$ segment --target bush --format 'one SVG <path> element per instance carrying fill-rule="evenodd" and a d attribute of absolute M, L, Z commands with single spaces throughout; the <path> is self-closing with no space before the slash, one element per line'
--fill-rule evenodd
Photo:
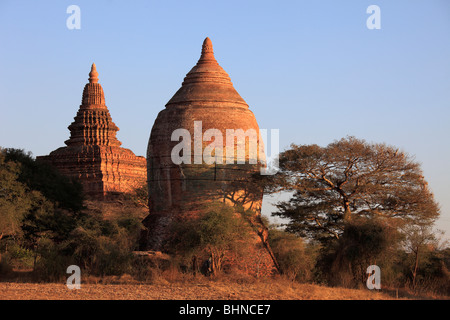
<path fill-rule="evenodd" d="M 173 221 L 169 227 L 171 231 L 172 236 L 168 243 L 168 248 L 172 248 L 172 253 L 178 254 L 188 263 L 196 256 L 199 268 L 206 265 L 204 273 L 209 274 L 215 274 L 222 271 L 231 260 L 237 258 L 243 254 L 243 249 L 247 246 L 252 231 L 246 220 L 242 217 L 241 213 L 236 212 L 235 208 L 223 203 L 219 203 L 209 205 L 199 214 L 198 218 L 193 218 L 186 221 Z"/>
<path fill-rule="evenodd" d="M 78 265 L 90 274 L 102 276 L 107 275 L 117 275 L 130 272 L 133 258 L 132 252 L 137 244 L 137 231 L 140 227 L 140 222 L 130 217 L 122 218 L 115 220 L 105 220 L 99 216 L 92 215 L 85 218 L 71 234 L 61 247 L 62 254 L 71 255 L 74 260 L 74 264 Z"/>
<path fill-rule="evenodd" d="M 31 250 L 20 245 L 14 242 L 8 246 L 7 256 L 9 263 L 14 269 L 31 269 L 34 265 L 35 253 Z"/>
<path fill-rule="evenodd" d="M 450 248 L 438 249 L 432 246 L 424 248 L 424 249 L 420 256 L 418 270 L 415 285 L 413 284 L 412 268 L 415 258 L 414 253 L 410 252 L 409 253 L 403 252 L 402 257 L 399 263 L 399 267 L 401 278 L 401 285 L 408 289 L 409 289 L 418 294 L 421 293 L 427 293 L 450 296 Z"/>
<path fill-rule="evenodd" d="M 76 226 L 72 229 L 64 229 L 67 233 L 64 238 L 57 237 L 43 238 L 36 235 L 36 249 L 39 257 L 36 269 L 36 276 L 43 280 L 55 281 L 66 275 L 66 268 L 72 264 L 80 267 L 84 275 L 102 276 L 119 275 L 132 272 L 133 255 L 132 251 L 136 248 L 141 222 L 136 218 L 128 216 L 107 220 L 100 214 L 93 212 L 87 212 L 73 217 L 72 223 Z M 43 225 L 35 221 L 34 225 Z M 45 233 L 50 236 L 54 233 Z"/>
<path fill-rule="evenodd" d="M 269 243 L 280 267 L 283 274 L 287 276 L 291 280 L 295 280 L 301 282 L 306 282 L 312 280 L 313 269 L 315 261 L 316 255 L 315 251 L 312 245 L 306 246 L 303 240 L 295 235 L 279 229 L 271 228 L 269 232 Z"/>
<path fill-rule="evenodd" d="M 45 198 L 65 209 L 73 211 L 80 211 L 83 207 L 83 196 L 81 184 L 77 181 L 59 173 L 56 169 L 47 164 L 35 160 L 30 153 L 26 153 L 22 150 L 10 148 L 0 150 L 4 155 L 7 162 L 11 161 L 20 164 L 20 171 L 18 181 L 26 185 L 31 190 L 39 191 Z"/>
<path fill-rule="evenodd" d="M 68 266 L 73 265 L 74 261 L 71 256 L 63 255 L 60 250 L 59 246 L 49 239 L 39 239 L 37 251 L 38 255 L 34 272 L 34 276 L 38 279 L 42 281 L 60 282 L 67 276 L 66 271 Z"/>
<path fill-rule="evenodd" d="M 3 255 L 1 256 L 0 257 L 0 275 L 2 275 L 4 276 L 9 274 L 12 270 L 12 266 L 8 263 L 9 259 L 8 255 Z"/>
<path fill-rule="evenodd" d="M 340 238 L 332 242 L 322 250 L 316 266 L 318 271 L 319 281 L 335 286 L 354 287 L 364 287 L 368 276 L 366 272 L 367 267 L 371 265 L 377 265 L 381 262 L 382 255 L 388 251 L 388 248 L 392 243 L 389 231 L 380 221 L 363 218 L 347 223 L 344 232 Z"/>
<path fill-rule="evenodd" d="M 0 250 L 6 251 L 6 242 L 9 247 L 10 261 L 13 267 L 28 268 L 34 265 L 35 255 L 42 253 L 40 267 L 45 264 L 44 278 L 48 278 L 46 274 L 55 271 L 55 278 L 59 273 L 59 268 L 52 269 L 61 258 L 55 254 L 59 252 L 58 245 L 67 239 L 71 231 L 76 227 L 79 213 L 83 207 L 82 189 L 79 183 L 68 178 L 49 166 L 33 159 L 30 153 L 26 154 L 23 150 L 0 148 L 0 183 L 4 192 L 0 192 L 0 239 L 2 243 Z M 47 243 L 36 252 L 40 242 L 52 241 L 54 248 Z"/>

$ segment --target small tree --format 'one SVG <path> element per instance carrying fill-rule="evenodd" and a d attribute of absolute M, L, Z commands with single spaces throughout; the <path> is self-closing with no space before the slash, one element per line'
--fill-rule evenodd
<path fill-rule="evenodd" d="M 330 242 L 328 246 L 324 248 L 317 265 L 319 272 L 325 279 L 327 283 L 333 285 L 356 286 L 363 284 L 367 278 L 366 271 L 367 267 L 371 265 L 378 265 L 381 261 L 382 255 L 387 253 L 389 246 L 395 247 L 396 238 L 389 231 L 386 225 L 377 220 L 363 218 L 359 218 L 347 223 L 345 230 L 340 238 Z"/>
<path fill-rule="evenodd" d="M 277 228 L 271 228 L 269 232 L 269 242 L 280 268 L 281 272 L 286 275 L 292 280 L 295 280 L 303 282 L 310 280 L 312 275 L 312 271 L 314 267 L 316 257 L 316 253 L 312 245 L 308 247 L 303 240 L 303 239 L 285 231 Z"/>
<path fill-rule="evenodd" d="M 187 221 L 174 221 L 171 226 L 173 236 L 168 247 L 175 248 L 175 251 L 185 256 L 193 256 L 195 262 L 200 254 L 206 253 L 210 266 L 210 271 L 213 275 L 222 270 L 226 259 L 231 257 L 232 254 L 239 255 L 240 247 L 245 246 L 252 232 L 246 221 L 230 206 L 222 203 L 209 205 L 200 214 L 198 218 L 192 218 Z"/>
<path fill-rule="evenodd" d="M 29 209 L 31 205 L 32 200 L 30 197 L 29 191 L 25 185 L 18 180 L 20 172 L 20 165 L 11 161 L 7 162 L 5 158 L 4 151 L 0 149 L 0 240 L 4 237 L 12 237 L 17 236 L 20 232 L 20 226 L 22 218 Z"/>
<path fill-rule="evenodd" d="M 428 251 L 427 246 L 432 244 L 436 242 L 435 236 L 429 224 L 418 224 L 416 225 L 409 225 L 405 226 L 402 230 L 405 235 L 404 245 L 407 253 L 411 253 L 414 257 L 412 265 L 410 269 L 411 270 L 412 284 L 412 289 L 416 290 L 416 283 L 419 266 L 419 261 L 422 254 Z"/>
<path fill-rule="evenodd" d="M 20 165 L 20 169 L 17 180 L 26 185 L 31 190 L 39 191 L 45 198 L 62 208 L 68 210 L 75 212 L 80 211 L 83 207 L 83 196 L 81 183 L 62 174 L 53 167 L 45 163 L 35 160 L 30 152 L 26 153 L 24 150 L 8 148 L 2 150 L 6 162 L 14 162 Z"/>
<path fill-rule="evenodd" d="M 148 200 L 149 196 L 148 195 L 148 187 L 147 183 L 145 183 L 140 186 L 135 188 L 130 192 L 124 194 L 124 196 L 126 200 L 130 200 L 134 205 L 146 208 L 147 210 L 149 209 Z"/>

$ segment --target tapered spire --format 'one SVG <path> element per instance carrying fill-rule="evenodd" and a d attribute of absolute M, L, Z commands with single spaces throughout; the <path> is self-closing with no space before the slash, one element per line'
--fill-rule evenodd
<path fill-rule="evenodd" d="M 227 102 L 237 104 L 242 107 L 249 108 L 246 103 L 234 88 L 229 76 L 219 64 L 216 60 L 214 55 L 212 42 L 210 38 L 206 37 L 203 41 L 201 55 L 197 63 L 188 73 L 184 79 L 181 87 L 169 101 L 165 106 L 181 103 L 188 103 L 201 101 L 210 103 L 223 102 Z"/>
<path fill-rule="evenodd" d="M 99 81 L 95 63 L 92 63 L 91 70 L 89 74 L 89 83 L 86 84 L 83 91 L 82 104 L 84 107 L 91 108 L 92 105 L 103 106 L 103 108 L 106 108 L 105 103 L 104 93 L 102 87 L 98 81 Z"/>
<path fill-rule="evenodd" d="M 215 60 L 212 43 L 209 37 L 206 37 L 203 43 L 202 48 L 201 58 L 199 59 L 213 59 Z"/>
<path fill-rule="evenodd" d="M 97 83 L 98 81 L 98 72 L 97 72 L 95 63 L 93 63 L 91 67 L 91 70 L 89 74 L 89 82 L 92 83 Z"/>
<path fill-rule="evenodd" d="M 71 134 L 70 139 L 65 142 L 68 146 L 73 145 L 78 145 L 82 146 L 89 145 L 97 145 L 120 146 L 121 142 L 116 137 L 116 133 L 119 129 L 112 120 L 105 103 L 104 92 L 100 83 L 98 83 L 98 74 L 95 63 L 93 63 L 89 75 L 89 82 L 84 86 L 82 97 L 82 103 L 73 123 L 69 127 Z"/>

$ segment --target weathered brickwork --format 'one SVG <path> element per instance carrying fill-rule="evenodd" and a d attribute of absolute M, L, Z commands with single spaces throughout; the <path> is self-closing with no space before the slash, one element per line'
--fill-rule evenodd
<path fill-rule="evenodd" d="M 81 105 L 72 123 L 68 128 L 70 132 L 70 138 L 64 143 L 68 146 L 59 148 L 46 156 L 36 157 L 41 161 L 45 161 L 55 167 L 65 175 L 79 179 L 83 186 L 85 194 L 89 197 L 101 199 L 106 196 L 131 191 L 135 188 L 143 185 L 146 180 L 146 161 L 144 157 L 135 155 L 131 150 L 120 147 L 121 143 L 115 135 L 119 129 L 112 120 L 106 104 L 102 87 L 98 82 L 98 75 L 95 64 L 93 64 L 89 76 L 89 82 L 84 87 Z"/>
<path fill-rule="evenodd" d="M 175 219 L 186 219 L 195 218 L 201 208 L 208 202 L 217 201 L 239 202 L 245 192 L 241 187 L 236 188 L 236 182 L 246 182 L 251 174 L 259 171 L 262 159 L 258 158 L 258 147 L 264 148 L 259 135 L 259 128 L 254 115 L 246 103 L 234 88 L 229 76 L 216 61 L 210 39 L 206 38 L 203 44 L 201 56 L 198 62 L 185 77 L 181 87 L 159 113 L 151 131 L 147 152 L 147 171 L 149 186 L 149 200 L 150 214 L 144 221 L 149 233 L 144 237 L 143 246 L 151 250 L 164 250 L 164 244 L 170 235 L 168 225 Z M 262 274 L 271 272 L 275 266 L 267 241 L 267 231 L 260 221 L 260 211 L 262 200 L 262 194 L 250 194 L 245 197 L 244 206 L 255 210 L 256 214 L 252 222 L 256 231 L 254 249 L 247 255 L 247 260 L 238 262 L 242 268 Z M 223 164 L 207 164 L 204 160 L 200 164 L 195 161 L 197 156 L 195 139 L 196 131 L 194 127 L 194 121 L 201 121 L 202 137 L 208 129 L 217 129 L 222 133 L 223 141 L 218 141 L 213 138 L 200 140 L 201 153 L 213 142 L 223 150 Z M 172 141 L 172 133 L 179 128 L 188 130 L 191 138 L 191 164 L 174 164 L 171 155 L 175 146 L 179 145 L 180 141 Z M 226 154 L 225 141 L 228 129 L 241 129 L 245 132 L 250 129 L 257 133 L 256 146 L 251 147 L 249 140 L 233 142 L 234 154 Z M 226 156 L 236 159 L 238 147 L 244 143 L 246 164 L 226 164 Z M 250 159 L 255 159 L 257 163 L 249 163 Z M 260 248 L 264 248 L 262 255 Z"/>

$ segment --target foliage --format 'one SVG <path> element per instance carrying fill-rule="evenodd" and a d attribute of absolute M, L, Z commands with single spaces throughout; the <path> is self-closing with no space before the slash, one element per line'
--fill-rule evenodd
<path fill-rule="evenodd" d="M 18 179 L 20 172 L 20 164 L 13 162 L 7 162 L 3 150 L 0 150 L 0 233 L 0 240 L 3 236 L 10 235 L 18 235 L 20 232 L 20 224 L 23 217 L 30 207 L 35 197 L 39 197 L 37 193 L 30 194 L 28 188 L 22 183 L 18 181 Z"/>
<path fill-rule="evenodd" d="M 391 230 L 379 220 L 361 218 L 347 223 L 345 230 L 341 237 L 335 240 L 323 249 L 317 263 L 317 270 L 322 278 L 321 280 L 332 285 L 339 285 L 353 287 L 357 287 L 364 284 L 367 278 L 366 270 L 369 265 L 381 265 L 386 261 L 391 259 L 383 259 L 391 249 L 395 249 L 395 243 L 397 242 L 396 233 Z"/>
<path fill-rule="evenodd" d="M 4 154 L 5 161 L 20 164 L 20 171 L 18 177 L 18 181 L 26 185 L 28 189 L 38 191 L 47 199 L 62 208 L 73 211 L 81 211 L 83 203 L 82 187 L 80 183 L 61 174 L 54 168 L 44 163 L 39 162 L 32 158 L 31 154 L 17 149 L 7 148 L 0 151 Z"/>
<path fill-rule="evenodd" d="M 0 197 L 0 234 L 16 237 L 21 237 L 24 231 L 24 238 L 32 244 L 36 242 L 36 238 L 45 235 L 59 240 L 65 238 L 74 225 L 72 216 L 76 215 L 82 208 L 81 188 L 78 182 L 72 181 L 51 168 L 34 160 L 30 154 L 26 154 L 23 150 L 11 149 L 0 149 L 0 180 L 1 184 Z"/>
<path fill-rule="evenodd" d="M 436 233 L 433 231 L 429 225 L 415 225 L 413 226 L 408 226 L 402 229 L 404 236 L 402 243 L 403 249 L 403 258 L 401 261 L 402 274 L 404 283 L 408 286 L 415 292 L 426 290 L 430 290 L 450 295 L 450 275 L 449 271 L 450 265 L 450 248 L 440 243 Z"/>
<path fill-rule="evenodd" d="M 125 199 L 130 201 L 137 206 L 140 206 L 149 209 L 148 200 L 148 184 L 146 183 L 136 188 L 130 192 L 125 194 L 124 195 Z"/>
<path fill-rule="evenodd" d="M 287 201 L 280 202 L 274 215 L 288 219 L 287 230 L 298 235 L 325 241 L 333 238 L 337 239 L 343 233 L 345 224 L 355 217 L 382 217 L 387 219 L 393 224 L 415 223 L 419 221 L 433 222 L 439 215 L 439 208 L 424 178 L 419 164 L 410 156 L 394 147 L 383 144 L 371 144 L 353 137 L 348 137 L 332 143 L 325 147 L 314 145 L 291 145 L 291 149 L 284 151 L 280 156 L 280 170 L 276 177 L 272 177 L 267 188 L 273 192 L 282 190 L 295 192 L 293 197 Z"/>
<path fill-rule="evenodd" d="M 81 267 L 84 273 L 101 276 L 110 275 L 119 275 L 130 271 L 133 261 L 133 257 L 132 252 L 136 247 L 138 239 L 138 231 L 141 227 L 140 221 L 136 218 L 130 217 L 123 217 L 113 220 L 106 220 L 100 215 L 92 213 L 81 216 L 77 221 L 76 225 L 64 240 L 60 242 L 56 242 L 49 238 L 39 238 L 37 247 L 37 251 L 40 257 L 37 268 L 38 272 L 45 278 L 48 279 L 50 275 L 57 276 L 61 276 L 65 274 L 65 268 L 72 263 Z M 43 272 L 43 270 L 53 270 L 49 273 Z"/>
<path fill-rule="evenodd" d="M 170 229 L 173 236 L 170 241 L 169 247 L 174 248 L 176 253 L 186 256 L 202 256 L 205 252 L 210 259 L 212 274 L 222 270 L 224 262 L 231 253 L 235 254 L 239 254 L 241 247 L 245 245 L 251 233 L 251 230 L 248 224 L 236 210 L 232 207 L 223 203 L 218 203 L 209 205 L 200 213 L 198 218 L 189 219 L 186 221 L 176 221 L 172 222 Z"/>
<path fill-rule="evenodd" d="M 312 276 L 316 255 L 315 248 L 313 244 L 306 245 L 302 239 L 292 234 L 277 228 L 271 228 L 269 232 L 269 240 L 270 246 L 276 258 L 281 270 L 289 279 L 301 282 L 306 282 L 312 280 Z"/>
<path fill-rule="evenodd" d="M 50 281 L 60 281 L 67 275 L 66 272 L 67 267 L 74 264 L 72 257 L 69 255 L 62 254 L 60 248 L 59 250 L 60 244 L 55 243 L 51 240 L 47 238 L 39 238 L 37 241 L 36 248 L 37 262 L 34 268 L 34 274 L 39 280 Z"/>
<path fill-rule="evenodd" d="M 439 257 L 440 267 L 427 268 L 427 264 L 429 254 L 435 254 L 436 250 L 429 251 L 434 235 L 430 228 L 439 214 L 439 207 L 428 187 L 419 164 L 408 154 L 385 144 L 372 144 L 350 136 L 323 147 L 315 145 L 292 145 L 291 148 L 280 154 L 279 172 L 255 183 L 265 188 L 265 193 L 290 192 L 294 195 L 288 200 L 277 204 L 278 211 L 273 214 L 287 220 L 286 231 L 322 243 L 322 248 L 314 270 L 316 281 L 352 287 L 362 285 L 367 278 L 366 269 L 370 264 L 376 264 L 382 268 L 382 279 L 386 285 L 398 286 L 411 284 L 412 289 L 419 284 L 423 287 L 430 283 L 430 279 L 444 279 L 448 269 Z"/>
<path fill-rule="evenodd" d="M 36 258 L 35 272 L 43 279 L 56 280 L 63 276 L 68 265 L 77 263 L 86 272 L 100 275 L 109 274 L 119 274 L 129 269 L 132 258 L 132 252 L 136 247 L 142 225 L 140 220 L 125 210 L 118 217 L 108 220 L 104 218 L 101 212 L 90 211 L 83 206 L 83 200 L 79 183 L 72 181 L 46 165 L 35 161 L 30 154 L 25 154 L 22 150 L 10 149 L 0 149 L 0 180 L 1 184 L 0 195 L 0 231 L 5 245 L 0 248 L 6 250 L 6 239 L 13 242 L 9 245 L 8 260 L 17 261 L 30 258 L 18 256 L 20 252 L 32 253 Z"/>
<path fill-rule="evenodd" d="M 439 212 L 418 165 L 407 155 L 385 145 L 373 145 L 349 137 L 323 148 L 315 146 L 294 146 L 280 156 L 280 173 L 274 176 L 257 177 L 252 181 L 237 181 L 234 189 L 245 191 L 230 193 L 227 199 L 235 204 L 213 203 L 183 221 L 177 220 L 170 225 L 172 237 L 167 245 L 168 251 L 182 258 L 183 262 L 211 258 L 211 272 L 216 273 L 227 268 L 244 255 L 251 235 L 261 232 L 268 223 L 252 211 L 242 209 L 241 203 L 253 204 L 252 194 L 284 190 L 294 192 L 293 198 L 280 204 L 278 215 L 289 220 L 286 230 L 270 228 L 269 243 L 281 269 L 291 280 L 324 282 L 328 284 L 355 287 L 363 285 L 367 277 L 364 270 L 372 263 L 381 267 L 382 287 L 409 287 L 416 293 L 427 292 L 450 295 L 450 249 L 439 245 L 431 224 Z M 60 281 L 67 276 L 66 267 L 72 264 L 80 265 L 83 273 L 98 276 L 136 274 L 141 278 L 159 279 L 176 266 L 171 258 L 154 257 L 150 263 L 142 257 L 135 258 L 132 253 L 136 249 L 142 226 L 140 218 L 147 195 L 145 186 L 126 196 L 114 208 L 112 203 L 91 202 L 84 208 L 79 185 L 40 163 L 21 150 L 0 149 L 0 274 L 10 272 L 15 268 L 34 268 L 39 280 Z M 327 180 L 335 186 L 327 185 Z"/>

